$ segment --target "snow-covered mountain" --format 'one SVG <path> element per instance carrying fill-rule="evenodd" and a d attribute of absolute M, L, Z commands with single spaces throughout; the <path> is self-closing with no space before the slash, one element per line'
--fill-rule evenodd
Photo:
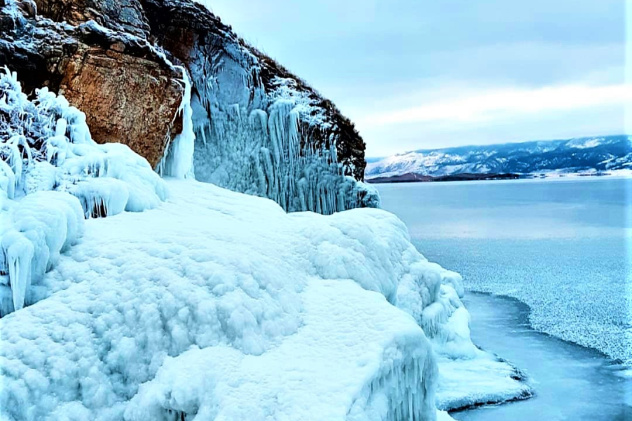
<path fill-rule="evenodd" d="M 483 174 L 519 173 L 524 174 L 552 172 L 561 172 L 565 173 L 632 169 L 632 137 L 624 135 L 577 138 L 564 140 L 537 141 L 478 146 L 467 146 L 438 149 L 417 150 L 377 160 L 369 160 L 365 174 L 367 178 L 388 177 L 412 173 L 426 175 L 433 177 L 466 173 Z"/>

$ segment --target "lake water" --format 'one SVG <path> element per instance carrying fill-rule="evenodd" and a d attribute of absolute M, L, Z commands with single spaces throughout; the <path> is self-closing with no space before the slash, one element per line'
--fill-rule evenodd
<path fill-rule="evenodd" d="M 537 395 L 530 404 L 517 403 L 455 415 L 461 419 L 619 419 L 630 407 L 630 380 L 616 363 L 602 354 L 533 332 L 530 328 L 598 350 L 619 361 L 632 362 L 632 277 L 630 267 L 632 232 L 632 178 L 564 178 L 563 179 L 393 184 L 377 185 L 384 208 L 397 214 L 408 226 L 414 243 L 427 258 L 462 274 L 467 289 L 514 297 L 527 304 L 532 311 L 511 315 L 511 305 L 499 298 L 489 297 L 485 300 L 468 298 L 473 319 L 472 334 L 476 343 L 506 358 L 530 373 Z M 610 416 L 595 418 L 581 411 L 590 395 L 596 402 L 609 401 Z M 534 405 L 532 414 L 522 408 L 512 415 L 502 413 L 509 406 Z M 518 325 L 513 328 L 508 320 L 518 320 L 528 317 L 527 327 Z M 569 396 L 569 388 L 577 392 Z M 552 366 L 543 359 L 554 361 Z"/>

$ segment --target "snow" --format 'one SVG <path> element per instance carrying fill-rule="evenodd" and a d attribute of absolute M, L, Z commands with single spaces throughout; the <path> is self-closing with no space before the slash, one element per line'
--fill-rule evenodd
<path fill-rule="evenodd" d="M 404 419 L 412 409 L 417 419 L 434 419 L 434 389 L 438 370 L 432 346 L 415 318 L 439 298 L 438 292 L 456 282 L 452 274 L 425 260 L 410 243 L 406 227 L 393 215 L 377 209 L 358 209 L 327 216 L 307 212 L 288 214 L 270 200 L 234 193 L 209 184 L 167 179 L 171 197 L 157 208 L 143 213 L 125 213 L 86 221 L 82 241 L 70 249 L 40 282 L 46 293 L 39 302 L 0 319 L 2 335 L 0 408 L 9 419 L 99 419 L 168 419 L 181 413 L 192 419 L 316 419 L 379 420 Z M 414 300 L 423 308 L 414 318 L 408 313 Z M 448 338 L 452 335 L 440 319 L 433 322 Z M 404 291 L 414 299 L 397 308 Z M 443 337 L 428 335 L 434 343 L 444 342 Z"/>
<path fill-rule="evenodd" d="M 196 414 L 199 419 L 243 420 L 248 419 L 302 420 L 309 419 L 327 420 L 410 419 L 434 412 L 431 387 L 436 371 L 428 344 L 420 335 L 419 328 L 394 307 L 387 305 L 382 295 L 364 291 L 351 281 L 321 280 L 309 283 L 304 293 L 304 318 L 300 333 L 290 337 L 277 348 L 261 355 L 245 355 L 229 347 L 194 348 L 175 358 L 167 358 L 155 379 L 143 385 L 125 412 L 126 418 L 132 420 L 165 419 L 165 408 L 177 413 Z"/>

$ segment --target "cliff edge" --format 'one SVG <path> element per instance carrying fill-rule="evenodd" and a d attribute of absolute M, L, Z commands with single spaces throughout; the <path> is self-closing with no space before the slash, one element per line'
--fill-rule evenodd
<path fill-rule="evenodd" d="M 93 139 L 99 143 L 118 142 L 125 144 L 142 156 L 161 174 L 179 177 L 190 176 L 237 191 L 273 199 L 287 211 L 310 210 L 326 214 L 355 207 L 378 206 L 378 195 L 362 183 L 366 164 L 364 158 L 365 144 L 351 121 L 342 115 L 335 105 L 276 62 L 246 43 L 216 16 L 203 6 L 188 0 L 0 0 L 0 64 L 16 72 L 25 92 L 29 95 L 42 86 L 63 95 L 71 104 L 84 112 Z"/>

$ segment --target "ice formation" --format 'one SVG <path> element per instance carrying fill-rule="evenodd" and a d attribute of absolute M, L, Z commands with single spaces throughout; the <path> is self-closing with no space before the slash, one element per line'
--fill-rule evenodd
<path fill-rule="evenodd" d="M 353 178 L 351 166 L 338 161 L 338 143 L 343 142 L 334 123 L 326 117 L 323 106 L 316 97 L 298 86 L 296 79 L 275 76 L 271 79 L 267 88 L 260 73 L 262 65 L 258 58 L 236 43 L 225 46 L 227 51 L 217 51 L 206 45 L 206 50 L 198 51 L 190 66 L 196 92 L 192 99 L 195 146 L 194 158 L 195 176 L 198 180 L 208 182 L 240 192 L 270 198 L 278 203 L 287 211 L 311 211 L 326 214 L 362 206 L 379 207 L 379 196 L 375 189 Z"/>
<path fill-rule="evenodd" d="M 196 136 L 193 127 L 193 113 L 191 105 L 192 89 L 190 78 L 186 69 L 180 66 L 176 66 L 182 73 L 184 85 L 184 94 L 177 118 L 182 118 L 183 123 L 182 132 L 176 135 L 165 151 L 165 155 L 159 164 L 157 170 L 158 174 L 179 178 L 192 177 L 194 173 L 193 168 L 193 159 Z"/>
<path fill-rule="evenodd" d="M 155 207 L 166 198 L 167 191 L 164 183 L 144 159 L 132 152 L 127 146 L 119 144 L 98 145 L 92 140 L 82 112 L 69 105 L 67 101 L 44 88 L 38 91 L 31 102 L 23 92 L 15 74 L 5 70 L 0 77 L 0 235 L 2 252 L 0 256 L 0 315 L 4 315 L 36 300 L 30 288 L 38 284 L 45 272 L 53 267 L 61 252 L 77 241 L 82 232 L 83 218 L 102 217 L 126 211 L 140 211 Z"/>
<path fill-rule="evenodd" d="M 1 251 L 0 268 L 0 316 L 24 307 L 25 303 L 32 302 L 31 285 L 37 283 L 43 276 L 45 272 L 53 267 L 59 259 L 60 252 L 66 250 L 77 241 L 83 230 L 83 213 L 76 198 L 66 193 L 43 191 L 34 193 L 16 203 L 0 198 L 4 202 L 0 214 L 0 247 Z"/>
<path fill-rule="evenodd" d="M 447 272 L 425 260 L 409 241 L 406 227 L 393 215 L 377 209 L 357 209 L 328 216 L 306 212 L 287 214 L 271 200 L 231 192 L 210 184 L 169 179 L 170 199 L 149 213 L 124 212 L 113 217 L 89 219 L 81 242 L 70 249 L 40 283 L 49 292 L 46 299 L 0 319 L 2 378 L 0 382 L 0 410 L 7 419 L 191 419 L 254 420 L 262 419 L 322 420 L 433 420 L 437 368 L 434 353 L 420 325 L 404 310 L 411 310 L 413 301 L 423 310 L 436 301 Z M 404 292 L 413 299 L 399 302 Z"/>

